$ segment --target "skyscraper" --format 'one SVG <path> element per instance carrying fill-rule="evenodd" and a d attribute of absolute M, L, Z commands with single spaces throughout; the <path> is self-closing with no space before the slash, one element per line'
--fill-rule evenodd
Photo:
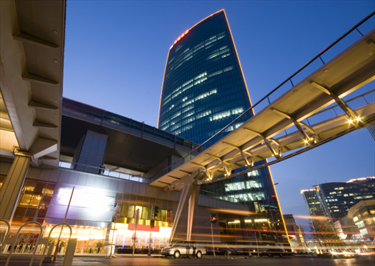
<path fill-rule="evenodd" d="M 346 182 L 337 182 L 325 183 L 314 186 L 314 189 L 302 190 L 301 193 L 304 196 L 306 204 L 309 210 L 309 214 L 312 216 L 323 215 L 330 218 L 334 221 L 346 215 L 351 207 L 362 200 L 375 199 L 375 193 L 374 189 L 375 185 L 375 177 L 363 177 L 352 179 Z"/>
<path fill-rule="evenodd" d="M 230 122 L 240 114 L 250 107 L 250 100 L 240 64 L 224 9 L 204 19 L 182 34 L 169 49 L 163 82 L 160 105 L 158 127 L 163 130 L 170 132 L 197 143 L 202 143 Z M 238 122 L 243 122 L 248 119 L 249 115 Z"/>
<path fill-rule="evenodd" d="M 182 34 L 169 49 L 163 81 L 160 103 L 158 127 L 163 130 L 173 133 L 196 143 L 203 143 L 217 132 L 223 128 L 251 106 L 250 98 L 227 18 L 224 10 L 220 10 L 199 22 Z M 252 224 L 246 223 L 246 229 L 260 229 L 258 239 L 272 243 L 288 243 L 288 239 L 283 218 L 270 172 L 267 167 L 227 180 L 201 186 L 200 193 L 225 200 L 246 203 L 251 211 L 257 213 Z M 254 113 L 249 113 L 240 118 L 234 126 L 229 127 L 224 133 L 229 133 L 251 117 Z M 231 228 L 229 224 L 220 224 L 227 229 Z M 253 234 L 250 238 L 257 238 Z"/>
<path fill-rule="evenodd" d="M 314 189 L 303 189 L 305 190 L 301 190 L 301 195 L 303 195 L 308 211 L 310 216 L 324 216 L 324 212 L 323 209 L 321 201 L 320 203 L 320 198 L 316 190 Z"/>

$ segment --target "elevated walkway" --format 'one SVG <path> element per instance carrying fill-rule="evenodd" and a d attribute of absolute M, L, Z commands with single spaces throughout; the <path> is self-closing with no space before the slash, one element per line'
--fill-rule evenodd
<path fill-rule="evenodd" d="M 171 182 L 170 177 L 185 178 L 191 175 L 198 184 L 213 182 L 235 176 L 232 171 L 239 168 L 248 167 L 243 173 L 257 169 L 273 163 L 281 161 L 318 146 L 357 129 L 371 125 L 375 123 L 375 106 L 373 101 L 356 109 L 352 109 L 342 98 L 355 91 L 373 80 L 375 76 L 375 29 L 371 30 L 326 63 L 322 60 L 321 56 L 364 22 L 375 14 L 372 13 L 285 81 L 260 101 L 245 112 L 202 145 L 208 148 L 189 161 L 177 167 L 168 167 L 174 170 L 154 176 L 151 180 L 150 186 L 162 187 L 178 190 L 182 188 L 178 181 Z M 322 110 L 329 110 L 334 103 L 343 111 L 343 115 L 329 116 L 313 124 L 308 123 L 310 118 Z M 292 78 L 316 60 L 321 60 L 322 65 L 294 86 Z M 253 112 L 254 107 L 267 101 L 269 103 L 258 113 L 242 124 L 237 123 L 240 117 L 249 112 Z M 280 95 L 280 90 L 289 81 L 292 87 Z M 260 166 L 254 167 L 254 162 L 270 159 L 267 163 Z M 286 130 L 293 127 L 297 130 L 293 133 L 283 134 Z M 279 97 L 271 103 L 270 96 L 276 95 L 276 91 Z M 289 151 L 289 156 L 282 156 Z M 226 131 L 231 133 L 226 135 Z"/>

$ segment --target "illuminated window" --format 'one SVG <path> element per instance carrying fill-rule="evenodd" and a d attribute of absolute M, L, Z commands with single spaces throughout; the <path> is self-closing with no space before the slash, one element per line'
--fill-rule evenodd
<path fill-rule="evenodd" d="M 196 101 L 203 99 L 213 94 L 216 94 L 217 92 L 217 90 L 215 89 L 213 90 L 212 90 L 209 92 L 204 93 L 196 97 L 195 100 Z"/>
<path fill-rule="evenodd" d="M 206 116 L 211 114 L 211 110 L 207 110 L 209 111 L 200 112 L 202 113 L 197 114 L 196 118 L 198 119 Z"/>
<path fill-rule="evenodd" d="M 181 115 L 181 112 L 178 112 L 172 116 L 171 119 L 171 120 Z"/>
<path fill-rule="evenodd" d="M 194 86 L 194 84 L 190 84 L 190 85 L 182 89 L 182 93 L 183 92 L 187 90 Z"/>
<path fill-rule="evenodd" d="M 244 111 L 242 107 L 240 108 L 233 109 L 232 112 L 231 110 L 232 115 L 240 114 Z"/>
<path fill-rule="evenodd" d="M 223 72 L 224 71 L 220 70 L 218 71 L 217 71 L 213 73 L 212 73 L 207 77 L 211 77 L 222 74 Z"/>
<path fill-rule="evenodd" d="M 231 66 L 226 68 L 222 71 L 226 72 L 229 71 L 233 69 L 233 66 Z"/>
<path fill-rule="evenodd" d="M 207 59 L 209 60 L 214 58 L 218 56 L 226 53 L 230 51 L 228 47 L 229 46 L 224 46 L 214 51 L 213 54 L 210 55 Z"/>
<path fill-rule="evenodd" d="M 183 107 L 184 107 L 191 104 L 192 103 L 194 103 L 194 99 L 192 99 L 188 101 L 183 103 L 182 106 Z"/>
<path fill-rule="evenodd" d="M 229 116 L 231 115 L 231 111 L 225 111 L 220 113 L 219 113 L 211 117 L 210 116 L 210 121 L 218 120 Z"/>
<path fill-rule="evenodd" d="M 193 111 L 189 111 L 191 112 L 185 114 L 182 118 L 183 119 L 184 119 L 190 116 L 195 114 L 195 113 L 194 109 Z"/>
<path fill-rule="evenodd" d="M 185 126 L 183 127 L 181 131 L 182 132 L 186 131 L 194 127 L 190 124 L 191 125 Z"/>
<path fill-rule="evenodd" d="M 195 118 L 193 117 L 191 117 L 183 121 L 183 124 L 187 124 L 195 120 Z M 185 131 L 184 129 L 183 131 Z"/>
<path fill-rule="evenodd" d="M 182 110 L 182 113 L 186 112 L 194 108 L 194 105 L 192 104 L 186 107 Z"/>

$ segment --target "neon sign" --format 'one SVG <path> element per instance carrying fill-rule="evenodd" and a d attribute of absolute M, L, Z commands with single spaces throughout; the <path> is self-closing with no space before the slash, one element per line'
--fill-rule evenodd
<path fill-rule="evenodd" d="M 187 30 L 182 34 L 180 35 L 170 48 L 171 50 L 173 46 L 178 42 L 186 35 L 188 34 L 189 30 Z"/>

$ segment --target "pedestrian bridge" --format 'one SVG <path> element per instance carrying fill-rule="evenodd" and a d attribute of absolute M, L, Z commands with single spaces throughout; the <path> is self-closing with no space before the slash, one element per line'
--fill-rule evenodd
<path fill-rule="evenodd" d="M 364 34 L 359 31 L 358 27 L 375 15 L 372 13 L 332 44 L 315 57 L 261 100 L 246 111 L 202 145 L 205 149 L 195 156 L 189 155 L 183 159 L 185 163 L 177 162 L 166 169 L 151 179 L 150 185 L 170 190 L 182 190 L 186 179 L 195 179 L 196 184 L 209 183 L 233 177 L 286 159 L 321 145 L 360 128 L 369 126 L 375 123 L 375 102 L 368 102 L 365 97 L 375 99 L 367 96 L 374 95 L 374 90 L 368 91 L 350 100 L 344 101 L 344 97 L 356 91 L 373 80 L 375 75 L 375 28 Z M 356 41 L 325 63 L 322 56 L 344 40 L 347 35 L 357 33 L 359 37 Z M 308 74 L 294 86 L 293 81 L 297 80 L 297 75 L 318 63 L 322 64 L 318 68 Z M 253 115 L 249 120 L 242 124 L 238 123 L 239 118 L 249 112 Z M 258 113 L 254 115 L 254 107 L 265 106 Z M 362 100 L 359 107 L 354 108 L 350 105 Z M 256 162 L 265 160 L 265 164 L 254 166 Z M 291 88 L 283 90 L 290 82 Z M 341 110 L 341 114 L 336 113 L 336 109 Z M 271 97 L 276 98 L 271 103 Z"/>

